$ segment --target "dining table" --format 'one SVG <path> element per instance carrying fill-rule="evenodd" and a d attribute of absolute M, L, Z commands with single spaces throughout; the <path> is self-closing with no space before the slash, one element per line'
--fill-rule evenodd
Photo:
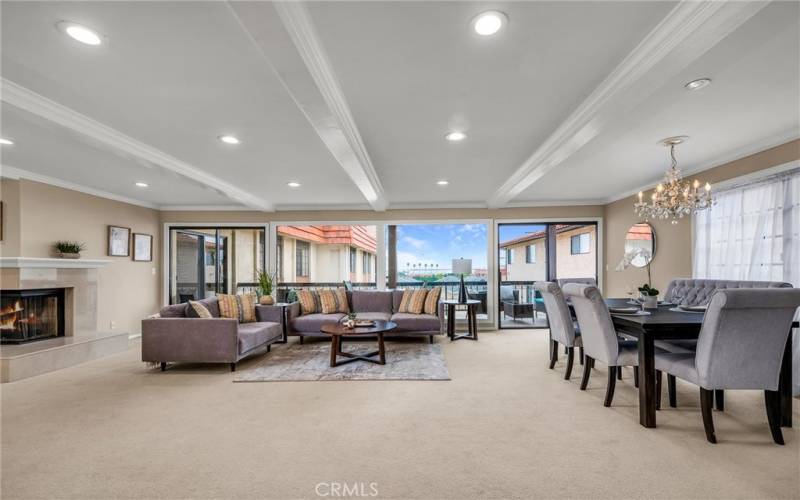
<path fill-rule="evenodd" d="M 647 314 L 620 314 L 611 312 L 612 322 L 618 332 L 636 339 L 638 348 L 639 378 L 639 424 L 650 429 L 656 427 L 656 391 L 655 340 L 698 339 L 703 322 L 704 313 L 679 310 L 674 304 L 660 303 L 657 309 L 646 309 Z M 800 326 L 796 320 L 791 325 L 783 355 L 779 378 L 779 392 L 781 396 L 781 427 L 792 427 L 792 331 Z M 605 300 L 609 308 L 629 308 L 633 305 L 628 298 L 610 298 Z"/>

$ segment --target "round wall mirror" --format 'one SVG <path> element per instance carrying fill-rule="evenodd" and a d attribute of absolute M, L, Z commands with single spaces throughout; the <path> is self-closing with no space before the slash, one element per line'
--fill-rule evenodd
<path fill-rule="evenodd" d="M 626 234 L 624 248 L 625 258 L 632 266 L 640 268 L 647 266 L 653 260 L 656 250 L 656 241 L 654 229 L 650 224 L 645 222 L 635 224 L 629 228 Z"/>

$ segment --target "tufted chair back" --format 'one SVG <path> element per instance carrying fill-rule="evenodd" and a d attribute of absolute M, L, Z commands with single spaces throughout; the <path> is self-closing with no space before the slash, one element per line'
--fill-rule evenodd
<path fill-rule="evenodd" d="M 783 282 L 757 281 L 727 280 L 705 279 L 678 278 L 673 280 L 669 283 L 663 299 L 670 302 L 674 297 L 682 297 L 682 303 L 689 306 L 703 305 L 709 303 L 713 294 L 718 290 L 723 289 L 758 288 L 791 288 L 792 284 Z"/>
<path fill-rule="evenodd" d="M 599 290 L 596 286 L 573 283 L 564 285 L 562 289 L 566 299 L 571 301 L 576 314 L 581 333 L 582 344 L 586 355 L 607 364 L 616 365 L 619 354 L 619 341 L 608 308 Z"/>
<path fill-rule="evenodd" d="M 800 289 L 772 288 L 751 288 L 744 289 L 719 290 L 713 296 L 709 304 L 698 340 L 695 362 L 700 386 L 709 389 L 732 389 L 777 390 L 781 362 L 793 317 L 800 304 Z"/>
<path fill-rule="evenodd" d="M 539 292 L 544 302 L 550 330 L 551 338 L 568 347 L 574 347 L 575 339 L 575 333 L 573 321 L 567 304 L 560 287 L 556 283 L 550 282 L 535 282 L 534 289 Z"/>

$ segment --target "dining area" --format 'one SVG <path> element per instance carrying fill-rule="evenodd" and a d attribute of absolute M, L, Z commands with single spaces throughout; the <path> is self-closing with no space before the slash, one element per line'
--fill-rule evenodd
<path fill-rule="evenodd" d="M 657 429 L 664 391 L 670 409 L 681 410 L 682 404 L 695 409 L 698 401 L 678 401 L 677 382 L 695 387 L 706 438 L 709 443 L 717 443 L 714 421 L 714 412 L 724 412 L 726 391 L 763 391 L 765 423 L 775 444 L 785 444 L 782 429 L 792 428 L 793 387 L 792 380 L 793 337 L 797 334 L 800 303 L 800 290 L 788 282 L 777 280 L 735 280 L 699 278 L 672 278 L 662 292 L 651 285 L 650 268 L 656 252 L 655 231 L 649 223 L 635 223 L 626 234 L 624 257 L 616 270 L 621 271 L 633 266 L 647 271 L 648 282 L 637 287 L 638 297 L 628 289 L 625 298 L 605 297 L 596 284 L 576 283 L 538 282 L 533 286 L 542 298 L 549 329 L 549 369 L 556 370 L 562 352 L 566 359 L 562 378 L 570 381 L 577 357 L 582 370 L 579 390 L 587 391 L 598 362 L 607 367 L 603 405 L 610 408 L 625 368 L 633 370 L 632 382 L 638 397 L 638 419 L 641 427 Z"/>

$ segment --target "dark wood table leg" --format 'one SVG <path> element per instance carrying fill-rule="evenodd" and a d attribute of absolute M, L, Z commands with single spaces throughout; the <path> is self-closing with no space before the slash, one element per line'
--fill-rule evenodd
<path fill-rule="evenodd" d="M 639 389 L 639 405 L 640 425 L 648 428 L 652 428 L 656 427 L 656 403 L 655 399 L 656 391 L 656 380 L 654 361 L 654 340 L 652 336 L 644 332 L 638 336 L 638 358 L 640 374 Z"/>
<path fill-rule="evenodd" d="M 477 315 L 477 305 L 470 307 L 472 324 L 472 332 L 471 332 L 473 336 L 476 341 L 478 340 Z"/>
<path fill-rule="evenodd" d="M 455 330 L 455 306 L 451 304 L 447 304 L 447 334 L 451 341 L 454 340 Z"/>
<path fill-rule="evenodd" d="M 793 333 L 791 327 L 790 329 L 784 351 L 779 378 L 779 383 L 778 392 L 780 393 L 781 421 L 781 427 L 792 427 L 792 345 Z"/>
<path fill-rule="evenodd" d="M 378 333 L 378 340 L 379 356 L 379 360 L 381 365 L 385 365 L 386 362 L 385 357 L 385 353 L 384 334 L 382 333 Z"/>
<path fill-rule="evenodd" d="M 330 367 L 336 367 L 337 353 L 339 349 L 338 342 L 339 335 L 331 335 L 331 345 L 330 352 L 331 350 L 330 361 Z"/>
<path fill-rule="evenodd" d="M 283 317 L 282 326 L 282 336 L 280 340 L 276 341 L 276 343 L 286 344 L 288 341 L 288 307 L 281 307 L 282 311 L 282 319 Z"/>

